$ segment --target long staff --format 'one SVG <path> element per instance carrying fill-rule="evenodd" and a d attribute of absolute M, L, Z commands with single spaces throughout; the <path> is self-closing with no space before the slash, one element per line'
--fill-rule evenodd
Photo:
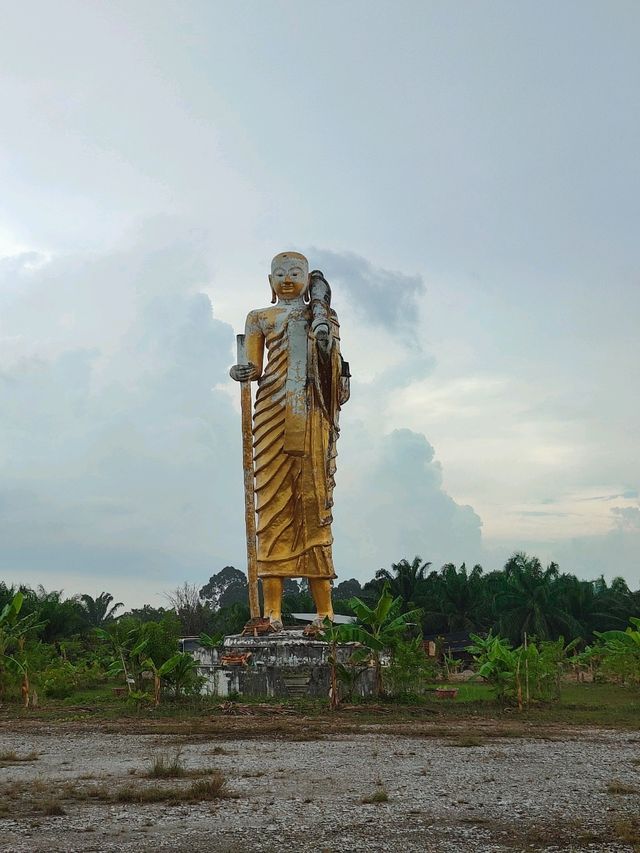
<path fill-rule="evenodd" d="M 249 601 L 250 614 L 252 621 L 260 618 L 257 570 L 256 526 L 254 476 L 253 462 L 252 431 L 252 412 L 251 385 L 250 381 L 241 381 L 241 412 L 245 507 Z M 237 335 L 237 364 L 247 364 L 245 341 L 245 334 Z"/>

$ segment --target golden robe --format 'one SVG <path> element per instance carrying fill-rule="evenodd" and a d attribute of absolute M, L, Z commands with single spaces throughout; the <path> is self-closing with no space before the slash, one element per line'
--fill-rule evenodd
<path fill-rule="evenodd" d="M 267 322 L 260 323 L 268 354 L 267 366 L 259 380 L 254 411 L 254 466 L 257 521 L 257 544 L 258 576 L 263 577 L 291 577 L 334 578 L 331 527 L 339 408 L 348 397 L 348 369 L 344 371 L 339 349 L 339 326 L 337 316 L 331 309 L 331 346 L 328 353 L 321 352 L 311 331 L 311 308 L 285 321 L 284 327 L 277 331 Z M 306 377 L 302 376 L 296 413 L 291 411 L 292 404 L 287 381 L 292 350 L 290 337 L 302 333 L 306 338 Z M 285 434 L 292 417 L 299 433 L 297 451 L 286 450 L 292 444 Z"/>

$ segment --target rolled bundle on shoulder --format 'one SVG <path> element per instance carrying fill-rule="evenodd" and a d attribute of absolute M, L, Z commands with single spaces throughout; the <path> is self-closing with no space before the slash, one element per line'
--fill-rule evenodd
<path fill-rule="evenodd" d="M 325 325 L 329 332 L 331 327 L 330 318 L 331 294 L 331 289 L 323 274 L 320 270 L 313 270 L 310 275 L 310 298 L 312 314 L 312 323 L 311 328 L 314 333 L 320 325 Z"/>

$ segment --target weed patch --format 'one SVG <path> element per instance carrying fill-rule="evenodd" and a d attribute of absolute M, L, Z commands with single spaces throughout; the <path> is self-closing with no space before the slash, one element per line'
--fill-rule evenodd
<path fill-rule="evenodd" d="M 177 749 L 172 755 L 165 753 L 159 753 L 152 759 L 149 771 L 143 775 L 147 778 L 168 779 L 181 779 L 214 775 L 219 772 L 212 768 L 203 768 L 189 769 L 182 763 L 181 756 L 181 750 Z M 130 775 L 135 775 L 135 770 L 133 773 L 129 771 Z"/>
<path fill-rule="evenodd" d="M 42 807 L 42 813 L 47 816 L 62 816 L 66 814 L 66 812 L 59 800 L 55 799 L 44 800 Z"/>
<path fill-rule="evenodd" d="M 455 747 L 478 747 L 483 746 L 485 742 L 483 738 L 471 735 L 467 736 L 463 736 L 447 742 L 446 746 Z"/>
<path fill-rule="evenodd" d="M 166 753 L 158 753 L 152 760 L 149 772 L 146 774 L 147 778 L 183 778 L 187 775 L 187 771 L 181 761 L 181 752 L 179 748 L 170 756 Z"/>
<path fill-rule="evenodd" d="M 640 849 L 640 818 L 631 816 L 615 819 L 611 825 L 611 831 L 616 839 L 626 843 L 634 845 L 634 849 Z"/>
<path fill-rule="evenodd" d="M 640 790 L 635 786 L 623 782 L 619 780 L 613 780 L 607 784 L 607 792 L 614 795 L 620 795 L 639 794 Z"/>
<path fill-rule="evenodd" d="M 361 802 L 364 804 L 377 804 L 389 802 L 389 797 L 388 793 L 382 784 L 378 784 L 374 792 L 367 797 L 363 798 Z"/>
<path fill-rule="evenodd" d="M 225 777 L 221 773 L 217 772 L 207 778 L 196 781 L 186 791 L 182 801 L 191 801 L 214 800 L 231 796 Z"/>
<path fill-rule="evenodd" d="M 26 763 L 33 762 L 39 759 L 39 753 L 32 751 L 24 755 L 20 755 L 12 750 L 6 751 L 0 752 L 0 764 L 7 764 Z"/>
<path fill-rule="evenodd" d="M 113 796 L 113 801 L 121 803 L 135 803 L 139 804 L 160 802 L 173 800 L 177 800 L 180 794 L 182 789 L 178 788 L 173 789 L 159 786 L 143 787 L 130 784 L 118 789 Z M 107 799 L 112 799 L 109 795 Z"/>
<path fill-rule="evenodd" d="M 166 802 L 171 804 L 175 803 L 196 802 L 227 798 L 234 796 L 229 789 L 226 778 L 218 771 L 212 771 L 207 778 L 198 780 L 187 787 L 179 786 L 170 787 L 162 786 L 138 786 L 130 784 L 118 789 L 113 797 L 114 801 L 124 803 L 145 803 Z"/>

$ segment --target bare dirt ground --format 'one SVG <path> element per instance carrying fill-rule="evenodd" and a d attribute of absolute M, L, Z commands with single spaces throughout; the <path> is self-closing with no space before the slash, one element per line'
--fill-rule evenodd
<path fill-rule="evenodd" d="M 430 723 L 317 727 L 298 718 L 281 723 L 256 719 L 222 721 L 211 725 L 61 724 L 10 723 L 0 726 L 0 850 L 10 853 L 117 851 L 221 851 L 235 853 L 246 851 L 425 851 L 479 853 L 533 850 L 556 851 L 640 851 L 640 737 L 632 732 L 559 728 L 537 732 L 459 721 L 444 730 Z M 173 799 L 212 769 L 225 774 L 230 797 L 190 802 Z M 179 761 L 192 775 L 181 779 L 147 779 L 146 775 L 158 754 L 174 757 L 179 750 Z M 167 791 L 165 802 L 130 802 L 145 791 Z"/>

